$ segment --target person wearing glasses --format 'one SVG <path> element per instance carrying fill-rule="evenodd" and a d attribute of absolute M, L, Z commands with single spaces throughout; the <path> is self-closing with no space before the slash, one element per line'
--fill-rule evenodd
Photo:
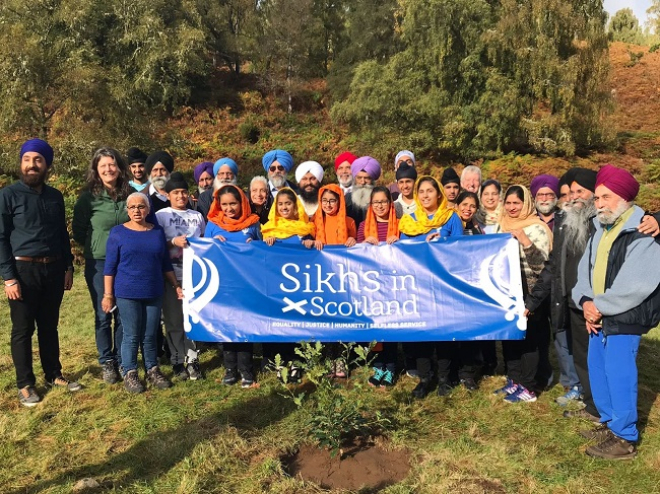
<path fill-rule="evenodd" d="M 554 221 L 555 213 L 558 209 L 557 205 L 559 192 L 559 179 L 551 175 L 539 175 L 533 178 L 530 185 L 530 190 L 533 198 L 536 211 L 540 219 L 547 224 L 551 231 L 554 226 Z"/>
<path fill-rule="evenodd" d="M 268 176 L 268 182 L 269 194 L 274 198 L 279 190 L 283 188 L 288 188 L 297 193 L 297 188 L 287 180 L 286 176 L 290 172 L 294 165 L 293 157 L 286 150 L 276 149 L 268 152 L 262 157 L 262 165 Z"/>
<path fill-rule="evenodd" d="M 183 292 L 174 273 L 164 231 L 158 224 L 147 223 L 146 218 L 150 211 L 149 199 L 143 193 L 133 193 L 126 199 L 129 221 L 114 227 L 110 232 L 106 248 L 106 260 L 104 270 L 104 290 L 102 308 L 107 314 L 118 308 L 124 332 L 121 349 L 122 373 L 126 390 L 131 393 L 144 393 L 145 388 L 138 376 L 137 352 L 142 347 L 144 362 L 147 373 L 147 379 L 152 387 L 163 389 L 169 388 L 172 384 L 161 372 L 158 366 L 158 353 L 157 334 L 160 320 L 165 280 L 174 287 L 178 299 L 183 299 Z"/>
<path fill-rule="evenodd" d="M 95 317 L 95 336 L 99 363 L 102 369 L 102 380 L 109 384 L 116 384 L 120 378 L 118 369 L 121 365 L 121 348 L 123 332 L 118 310 L 111 314 L 103 311 L 102 306 L 104 287 L 104 271 L 107 241 L 112 228 L 129 220 L 126 208 L 126 199 L 130 193 L 126 164 L 118 151 L 111 148 L 99 148 L 94 154 L 87 175 L 87 185 L 74 206 L 72 228 L 74 241 L 83 246 L 85 261 L 85 278 L 92 301 Z"/>

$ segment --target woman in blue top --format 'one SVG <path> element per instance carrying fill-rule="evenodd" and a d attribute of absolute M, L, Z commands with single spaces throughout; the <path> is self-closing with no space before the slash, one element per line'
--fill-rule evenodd
<path fill-rule="evenodd" d="M 249 201 L 241 189 L 234 185 L 227 184 L 220 188 L 216 193 L 208 215 L 208 222 L 205 233 L 206 238 L 214 238 L 222 242 L 235 242 L 248 243 L 261 238 L 259 216 L 251 212 Z M 249 388 L 255 386 L 252 361 L 253 355 L 253 343 L 233 342 L 231 343 L 223 343 L 223 359 L 226 371 L 223 381 L 224 385 L 232 385 L 237 382 L 240 374 L 242 388 Z"/>
<path fill-rule="evenodd" d="M 102 306 L 104 312 L 109 313 L 118 308 L 124 332 L 121 349 L 122 367 L 125 388 L 132 393 L 139 393 L 146 390 L 139 379 L 137 369 L 137 354 L 141 345 L 148 380 L 153 386 L 162 389 L 170 387 L 172 383 L 164 377 L 158 366 L 157 333 L 160 319 L 165 278 L 175 288 L 179 299 L 183 299 L 183 292 L 177 281 L 171 262 L 164 232 L 161 227 L 147 222 L 146 218 L 150 210 L 148 198 L 143 193 L 133 193 L 126 199 L 129 222 L 114 227 L 110 232 L 106 248 L 106 260 L 104 270 L 104 292 Z"/>
<path fill-rule="evenodd" d="M 415 185 L 415 192 L 414 196 L 417 206 L 415 211 L 410 215 L 404 215 L 399 223 L 400 239 L 417 239 L 429 241 L 440 236 L 463 236 L 463 224 L 457 213 L 447 207 L 447 201 L 443 189 L 435 178 L 428 176 L 423 176 L 418 179 Z M 417 398 L 424 398 L 431 389 L 431 372 L 433 352 L 435 348 L 438 359 L 438 395 L 443 396 L 448 394 L 451 389 L 449 382 L 449 375 L 455 346 L 450 342 L 416 342 L 404 344 L 404 352 L 415 358 L 420 382 L 413 391 L 413 396 Z"/>

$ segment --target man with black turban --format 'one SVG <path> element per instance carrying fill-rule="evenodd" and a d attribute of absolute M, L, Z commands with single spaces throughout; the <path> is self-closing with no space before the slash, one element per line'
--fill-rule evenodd
<path fill-rule="evenodd" d="M 171 155 L 165 151 L 156 151 L 149 156 L 145 163 L 145 172 L 149 177 L 151 183 L 148 190 L 148 195 L 150 196 L 154 213 L 160 210 L 170 206 L 165 186 L 174 168 L 174 161 Z"/>

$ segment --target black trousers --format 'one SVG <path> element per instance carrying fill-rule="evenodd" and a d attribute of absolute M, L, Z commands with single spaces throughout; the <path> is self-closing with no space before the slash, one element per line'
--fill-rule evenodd
<path fill-rule="evenodd" d="M 438 379 L 448 379 L 452 368 L 452 362 L 457 361 L 459 379 L 471 378 L 475 378 L 476 370 L 476 363 L 479 357 L 480 349 L 478 342 L 460 342 L 446 341 L 444 342 L 417 342 L 404 344 L 404 350 L 412 356 L 416 358 L 416 365 L 420 379 L 429 379 L 432 373 L 432 362 L 434 350 L 437 356 L 438 366 Z"/>
<path fill-rule="evenodd" d="M 61 261 L 48 264 L 16 261 L 17 277 L 21 287 L 22 300 L 9 300 L 10 313 L 12 322 L 11 341 L 11 351 L 16 373 L 17 385 L 19 389 L 37 384 L 33 370 L 32 353 L 32 337 L 36 326 L 41 364 L 47 381 L 51 381 L 61 374 L 58 329 L 59 313 L 64 291 L 65 266 Z"/>
<path fill-rule="evenodd" d="M 583 390 L 583 401 L 586 406 L 585 410 L 589 413 L 595 416 L 599 416 L 593 398 L 589 379 L 588 364 L 589 335 L 586 328 L 586 322 L 583 316 L 583 311 L 571 308 L 570 313 L 571 341 L 572 345 L 574 365 Z"/>
<path fill-rule="evenodd" d="M 503 354 L 507 369 L 508 377 L 516 383 L 520 384 L 531 391 L 535 391 L 537 383 L 536 378 L 539 365 L 539 337 L 544 337 L 549 334 L 549 321 L 546 315 L 542 311 L 529 316 L 525 340 L 506 340 L 502 342 Z"/>
<path fill-rule="evenodd" d="M 534 323 L 537 335 L 537 341 L 539 358 L 536 376 L 537 386 L 542 390 L 546 388 L 550 379 L 553 374 L 553 369 L 550 360 L 549 355 L 552 337 L 552 332 L 549 320 L 549 303 L 547 298 L 536 312 L 536 317 L 532 319 Z"/>
<path fill-rule="evenodd" d="M 223 343 L 223 358 L 225 370 L 234 372 L 238 371 L 243 378 L 252 379 L 253 377 L 253 365 L 252 361 L 253 355 L 253 343 Z"/>

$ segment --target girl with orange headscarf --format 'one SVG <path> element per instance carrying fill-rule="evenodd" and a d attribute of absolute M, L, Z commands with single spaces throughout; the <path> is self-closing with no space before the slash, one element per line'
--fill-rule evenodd
<path fill-rule="evenodd" d="M 339 185 L 334 184 L 330 184 L 322 187 L 319 191 L 319 199 L 320 207 L 316 212 L 313 219 L 316 230 L 316 238 L 315 245 L 318 250 L 322 250 L 324 245 L 344 245 L 347 247 L 351 247 L 355 245 L 357 235 L 355 221 L 347 215 L 344 195 Z"/>
<path fill-rule="evenodd" d="M 370 205 L 367 210 L 365 220 L 360 225 L 357 235 L 358 244 L 364 242 L 376 245 L 380 242 L 385 242 L 391 244 L 397 241 L 400 235 L 398 226 L 399 222 L 390 190 L 386 187 L 382 186 L 377 186 L 371 191 Z"/>
<path fill-rule="evenodd" d="M 259 216 L 251 213 L 249 201 L 241 189 L 234 185 L 224 185 L 215 193 L 215 197 L 208 215 L 208 222 L 205 233 L 206 238 L 214 238 L 222 242 L 249 242 L 260 239 L 260 229 Z M 249 388 L 255 385 L 252 361 L 253 355 L 253 345 L 249 343 L 223 343 L 223 359 L 226 372 L 222 382 L 226 385 L 232 385 L 238 382 L 240 376 L 242 388 Z"/>

